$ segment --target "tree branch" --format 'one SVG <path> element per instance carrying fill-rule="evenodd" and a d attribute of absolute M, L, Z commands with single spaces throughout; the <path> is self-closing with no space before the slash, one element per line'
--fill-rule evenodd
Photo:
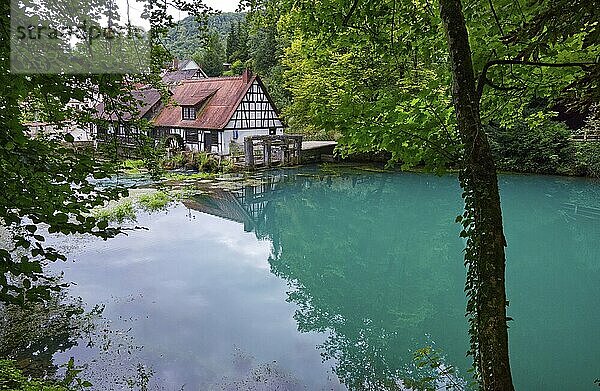
<path fill-rule="evenodd" d="M 492 0 L 488 0 L 489 5 L 496 23 L 502 36 L 504 36 L 503 28 L 502 27 L 495 9 L 493 4 Z"/>
<path fill-rule="evenodd" d="M 588 66 L 600 65 L 600 62 L 579 62 L 557 63 L 540 62 L 523 60 L 493 60 L 486 63 L 478 79 L 477 88 L 477 97 L 479 101 L 482 96 L 485 85 L 489 85 L 494 88 L 499 89 L 509 88 L 513 90 L 516 88 L 509 87 L 505 87 L 495 86 L 487 76 L 489 69 L 497 65 L 519 65 L 539 67 L 564 68 L 567 67 L 579 67 L 584 68 Z"/>
<path fill-rule="evenodd" d="M 348 14 L 344 17 L 343 26 L 348 27 L 348 24 L 352 16 L 356 10 L 357 6 L 358 6 L 359 0 L 354 0 L 349 11 L 348 10 Z"/>

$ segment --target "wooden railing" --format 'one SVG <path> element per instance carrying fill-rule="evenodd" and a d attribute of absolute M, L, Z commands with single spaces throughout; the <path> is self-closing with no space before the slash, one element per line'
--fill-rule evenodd
<path fill-rule="evenodd" d="M 600 131 L 579 131 L 581 132 L 573 133 L 571 138 L 575 141 L 585 141 L 583 142 L 592 141 L 600 141 Z"/>

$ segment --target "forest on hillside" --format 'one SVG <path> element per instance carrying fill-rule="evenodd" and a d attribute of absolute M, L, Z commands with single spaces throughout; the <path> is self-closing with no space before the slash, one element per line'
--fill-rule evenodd
<path fill-rule="evenodd" d="M 202 50 L 206 45 L 208 35 L 217 35 L 220 41 L 224 45 L 232 27 L 245 19 L 245 13 L 224 13 L 212 14 L 208 16 L 205 23 L 201 23 L 192 16 L 186 17 L 171 27 L 161 40 L 166 49 L 174 56 L 181 59 L 191 58 L 195 54 Z"/>

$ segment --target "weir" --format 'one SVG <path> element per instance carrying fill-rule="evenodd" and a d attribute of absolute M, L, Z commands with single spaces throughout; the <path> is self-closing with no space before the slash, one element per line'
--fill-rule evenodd
<path fill-rule="evenodd" d="M 271 135 L 267 136 L 249 136 L 244 139 L 244 167 L 251 169 L 262 167 L 267 168 L 273 166 L 293 166 L 305 163 L 311 163 L 323 161 L 332 161 L 334 158 L 334 150 L 337 145 L 336 141 L 303 141 L 303 137 L 299 135 Z"/>
<path fill-rule="evenodd" d="M 244 163 L 245 167 L 252 169 L 258 167 L 270 167 L 274 165 L 283 166 L 292 166 L 301 164 L 302 136 L 298 135 L 260 135 L 256 136 L 247 136 L 244 140 L 244 154 L 245 158 Z"/>

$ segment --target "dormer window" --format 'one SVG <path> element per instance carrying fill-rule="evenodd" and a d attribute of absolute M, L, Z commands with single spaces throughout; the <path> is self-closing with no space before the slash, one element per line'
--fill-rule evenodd
<path fill-rule="evenodd" d="M 196 118 L 196 111 L 195 107 L 191 106 L 183 106 L 182 109 L 182 119 L 185 120 L 195 120 Z"/>

